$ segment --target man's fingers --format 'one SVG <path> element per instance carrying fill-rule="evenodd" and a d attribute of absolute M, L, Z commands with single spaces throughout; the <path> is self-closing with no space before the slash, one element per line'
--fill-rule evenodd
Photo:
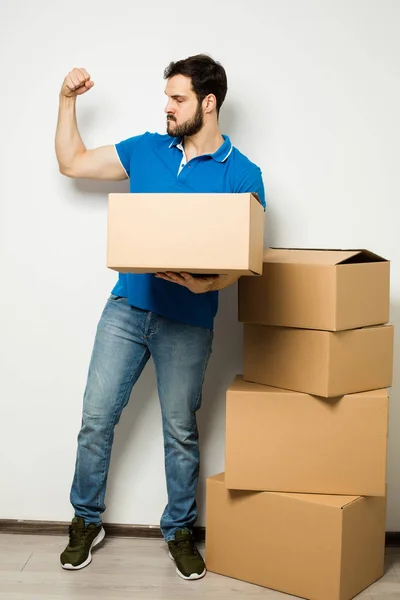
<path fill-rule="evenodd" d="M 68 73 L 63 82 L 61 89 L 61 95 L 68 97 L 75 97 L 81 95 L 85 93 L 92 88 L 94 84 L 89 74 L 86 69 L 80 68 L 75 67 Z"/>
<path fill-rule="evenodd" d="M 155 273 L 156 278 L 157 277 L 162 278 L 166 280 L 171 281 L 171 280 L 175 281 L 180 278 L 179 277 L 177 274 L 166 272 L 159 272 Z"/>
<path fill-rule="evenodd" d="M 190 273 L 184 272 L 180 272 L 180 275 L 186 279 L 187 280 L 192 280 L 196 279 L 197 280 L 210 282 L 220 277 L 221 276 L 217 274 L 213 275 L 203 275 L 199 274 L 196 276 L 191 275 Z"/>
<path fill-rule="evenodd" d="M 73 85 L 73 88 L 76 89 L 85 85 L 85 82 L 90 80 L 90 77 L 88 73 L 83 69 L 79 69 L 75 68 L 70 74 L 70 79 Z"/>
<path fill-rule="evenodd" d="M 184 279 L 184 278 L 181 273 L 170 272 L 166 272 L 167 277 L 168 276 L 175 281 L 179 280 Z"/>
<path fill-rule="evenodd" d="M 81 86 L 82 85 L 77 76 L 78 75 L 73 74 L 72 73 L 68 79 L 68 80 L 67 84 L 70 89 L 74 90 Z"/>
<path fill-rule="evenodd" d="M 81 68 L 74 68 L 72 72 L 72 75 L 76 78 L 78 82 L 82 85 L 86 82 L 85 81 L 90 79 L 90 77 L 88 73 L 85 69 Z"/>
<path fill-rule="evenodd" d="M 91 76 L 90 75 L 86 70 L 87 69 L 81 68 L 79 70 L 80 72 L 83 76 L 85 80 L 90 80 Z"/>

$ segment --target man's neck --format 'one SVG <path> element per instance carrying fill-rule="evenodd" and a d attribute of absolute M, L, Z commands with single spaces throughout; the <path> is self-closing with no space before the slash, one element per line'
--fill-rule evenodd
<path fill-rule="evenodd" d="M 184 148 L 187 161 L 188 161 L 195 157 L 206 154 L 213 154 L 219 149 L 224 142 L 224 140 L 218 127 L 218 126 L 210 130 L 205 127 L 199 132 L 193 136 L 187 137 L 184 138 Z"/>

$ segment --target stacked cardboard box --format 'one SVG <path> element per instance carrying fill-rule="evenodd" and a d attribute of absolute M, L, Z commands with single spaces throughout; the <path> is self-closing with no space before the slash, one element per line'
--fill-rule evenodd
<path fill-rule="evenodd" d="M 263 275 L 258 278 L 244 278 L 239 281 L 239 320 L 244 322 L 244 374 L 235 378 L 227 392 L 226 473 L 207 479 L 206 559 L 209 570 L 313 600 L 349 600 L 383 575 L 385 529 L 388 402 L 387 388 L 392 383 L 393 327 L 389 324 L 389 261 L 367 250 L 353 251 L 270 249 L 264 252 Z"/>

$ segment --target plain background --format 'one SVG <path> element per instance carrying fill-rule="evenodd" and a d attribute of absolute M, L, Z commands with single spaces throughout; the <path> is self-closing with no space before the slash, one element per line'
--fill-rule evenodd
<path fill-rule="evenodd" d="M 399 163 L 400 115 L 400 3 L 395 0 L 218 0 L 207 2 L 105 0 L 35 0 L 16 0 L 0 4 L 1 85 L 0 103 L 1 167 L 0 239 L 2 272 L 0 412 L 0 518 L 68 521 L 72 515 L 69 498 L 84 387 L 97 321 L 117 275 L 105 268 L 107 193 L 128 190 L 128 185 L 71 180 L 59 174 L 54 149 L 59 90 L 65 74 L 75 66 L 87 68 L 96 86 L 78 102 L 78 122 L 87 147 L 112 143 L 146 131 L 165 132 L 163 69 L 172 61 L 205 51 L 221 62 L 228 72 L 229 92 L 221 114 L 221 130 L 262 169 L 268 198 L 266 245 L 331 248 L 367 248 L 391 260 L 391 323 L 400 326 Z M 117 431 L 110 472 L 105 522 L 157 525 L 166 500 L 160 418 L 153 367 L 149 364 L 137 385 Z M 202 440 L 202 462 L 199 495 L 201 514 L 198 524 L 204 524 L 205 477 L 224 470 L 225 389 L 242 366 L 242 327 L 237 322 L 236 285 L 222 293 L 214 349 L 207 376 L 199 421 Z M 388 530 L 400 530 L 400 418 L 397 361 L 391 397 L 388 476 Z"/>

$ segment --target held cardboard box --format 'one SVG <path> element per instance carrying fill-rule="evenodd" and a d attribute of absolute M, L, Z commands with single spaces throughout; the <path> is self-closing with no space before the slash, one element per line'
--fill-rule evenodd
<path fill-rule="evenodd" d="M 389 387 L 392 385 L 393 355 L 393 325 L 376 326 L 337 332 L 244 324 L 244 379 L 251 382 L 327 397 L 332 397 L 357 392 Z"/>
<path fill-rule="evenodd" d="M 241 376 L 237 376 L 227 391 L 226 404 L 226 443 L 225 486 L 230 489 L 274 491 L 369 496 L 384 496 L 386 492 L 386 475 L 388 420 L 388 395 L 386 389 L 348 395 L 331 399 L 245 382 Z"/>
<path fill-rule="evenodd" d="M 171 271 L 181 271 L 196 274 L 228 274 L 247 275 L 262 274 L 264 210 L 256 196 L 250 193 L 232 194 L 124 194 L 109 194 L 107 267 L 123 273 L 149 273 Z"/>
<path fill-rule="evenodd" d="M 291 494 L 267 492 L 230 491 L 225 488 L 224 476 L 221 474 L 207 479 L 206 544 L 206 563 L 209 571 L 312 600 L 349 600 L 383 575 L 384 569 L 385 523 L 386 498 Z"/>
<path fill-rule="evenodd" d="M 264 251 L 262 277 L 239 280 L 239 320 L 243 322 L 292 327 L 337 331 L 378 324 L 383 324 L 389 321 L 389 291 L 390 262 L 368 250 L 329 250 L 283 249 L 270 248 Z"/>

